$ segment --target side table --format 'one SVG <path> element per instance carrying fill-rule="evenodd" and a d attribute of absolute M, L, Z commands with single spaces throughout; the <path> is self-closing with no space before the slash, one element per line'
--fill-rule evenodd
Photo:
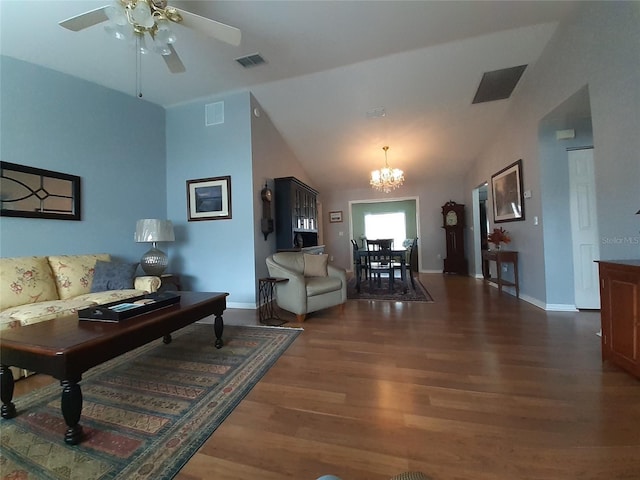
<path fill-rule="evenodd" d="M 160 292 L 169 291 L 181 291 L 182 287 L 180 277 L 180 275 L 176 274 L 168 273 L 170 274 L 163 274 L 160 276 L 161 280 L 161 285 L 158 291 Z"/>
<path fill-rule="evenodd" d="M 260 323 L 272 326 L 280 326 L 288 322 L 288 321 L 280 319 L 274 306 L 274 299 L 275 287 L 277 283 L 283 283 L 289 280 L 285 278 L 266 277 L 258 279 L 259 285 L 259 319 Z"/>
<path fill-rule="evenodd" d="M 487 268 L 487 272 L 485 278 L 488 281 L 497 285 L 499 293 L 502 293 L 503 286 L 511 286 L 515 287 L 516 298 L 519 298 L 519 283 L 518 260 L 518 251 L 482 251 L 482 257 L 483 261 L 490 262 L 492 261 L 496 263 L 496 268 L 497 278 L 489 278 L 489 268 Z M 514 272 L 514 281 L 512 282 L 502 279 L 502 263 L 512 263 Z"/>

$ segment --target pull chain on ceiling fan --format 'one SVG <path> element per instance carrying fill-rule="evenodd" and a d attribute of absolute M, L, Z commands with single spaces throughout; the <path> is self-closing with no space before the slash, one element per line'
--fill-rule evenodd
<path fill-rule="evenodd" d="M 241 33 L 239 29 L 168 5 L 166 0 L 115 0 L 112 4 L 95 9 L 70 18 L 58 23 L 63 27 L 73 31 L 79 31 L 103 22 L 109 22 L 105 27 L 106 31 L 115 38 L 127 40 L 136 48 L 136 55 L 145 54 L 150 50 L 148 44 L 152 45 L 151 50 L 161 55 L 171 73 L 181 73 L 186 70 L 173 45 L 177 39 L 171 28 L 172 23 L 179 24 L 226 43 L 237 46 L 241 43 Z M 136 70 L 140 69 L 138 64 Z"/>

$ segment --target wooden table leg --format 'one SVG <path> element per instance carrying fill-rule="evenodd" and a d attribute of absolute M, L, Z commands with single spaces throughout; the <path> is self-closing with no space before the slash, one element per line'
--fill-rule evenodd
<path fill-rule="evenodd" d="M 216 314 L 214 324 L 214 330 L 216 338 L 215 345 L 216 348 L 221 348 L 224 344 L 222 337 L 224 327 L 222 315 L 220 314 Z"/>
<path fill-rule="evenodd" d="M 65 443 L 72 445 L 78 444 L 82 438 L 82 428 L 79 424 L 82 408 L 83 399 L 80 386 L 78 381 L 70 380 L 64 380 L 60 382 L 63 388 L 61 402 L 61 407 L 63 416 L 68 427 L 65 434 Z"/>
<path fill-rule="evenodd" d="M 16 414 L 16 409 L 14 404 L 12 401 L 14 390 L 14 380 L 12 372 L 9 366 L 1 365 L 0 368 L 0 398 L 2 402 L 2 406 L 0 410 L 2 418 L 8 419 L 13 418 Z"/>

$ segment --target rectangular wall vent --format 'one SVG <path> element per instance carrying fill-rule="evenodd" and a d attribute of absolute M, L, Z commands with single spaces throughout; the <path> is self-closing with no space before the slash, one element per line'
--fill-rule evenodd
<path fill-rule="evenodd" d="M 245 56 L 234 59 L 241 65 L 245 68 L 247 68 L 255 66 L 266 63 L 265 59 L 258 53 Z"/>
<path fill-rule="evenodd" d="M 520 66 L 497 70 L 484 73 L 472 103 L 474 104 L 504 99 L 509 98 L 527 66 L 526 64 Z"/>
<path fill-rule="evenodd" d="M 224 101 L 212 103 L 205 105 L 205 125 L 208 126 L 216 125 L 224 123 Z"/>

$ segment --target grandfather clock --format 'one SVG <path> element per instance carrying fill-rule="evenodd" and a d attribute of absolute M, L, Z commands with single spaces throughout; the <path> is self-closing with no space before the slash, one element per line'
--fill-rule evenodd
<path fill-rule="evenodd" d="M 468 265 L 465 257 L 464 242 L 464 205 L 450 201 L 442 206 L 443 224 L 442 228 L 444 228 L 446 237 L 446 257 L 444 260 L 444 266 L 443 273 L 453 273 L 465 275 L 468 274 Z"/>

